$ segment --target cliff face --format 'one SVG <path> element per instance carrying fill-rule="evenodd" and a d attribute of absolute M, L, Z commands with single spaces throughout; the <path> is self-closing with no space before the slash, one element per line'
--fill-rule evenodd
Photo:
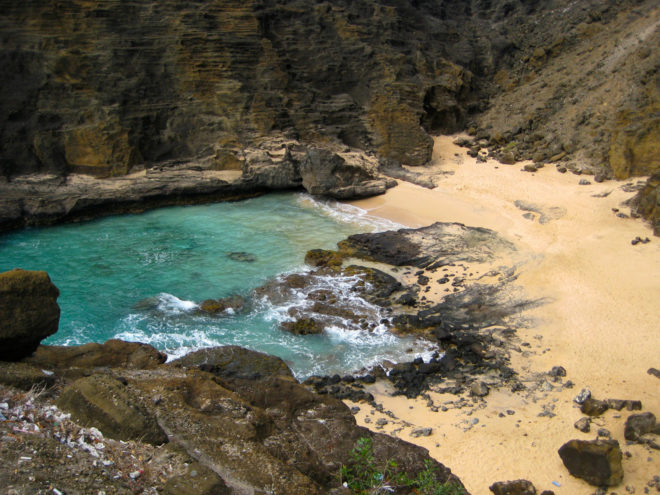
<path fill-rule="evenodd" d="M 81 172 L 99 176 L 123 175 L 138 166 L 211 157 L 216 169 L 241 169 L 243 162 L 242 150 L 262 137 L 274 134 L 318 145 L 333 140 L 410 165 L 422 165 L 430 158 L 432 143 L 427 133 L 454 132 L 470 124 L 490 137 L 513 139 L 544 133 L 548 146 L 520 146 L 521 158 L 556 147 L 572 148 L 599 139 L 585 157 L 598 165 L 612 163 L 618 176 L 645 171 L 628 162 L 640 142 L 645 157 L 658 146 L 645 129 L 657 129 L 657 50 L 640 50 L 657 42 L 657 11 L 650 0 L 624 5 L 614 0 L 575 2 L 567 0 L 430 0 L 426 1 L 374 0 L 320 2 L 271 0 L 154 1 L 122 2 L 118 0 L 48 2 L 40 0 L 5 4 L 0 15 L 0 85 L 0 177 L 36 172 Z M 575 114 L 575 118 L 598 122 L 597 135 L 571 141 L 558 130 L 574 124 L 564 103 L 578 86 L 591 95 L 591 85 L 619 68 L 618 85 L 626 90 L 619 113 Z M 599 72 L 579 78 L 560 63 L 551 78 L 544 70 L 565 54 L 603 45 L 608 49 L 621 12 L 639 25 L 636 44 Z M 579 73 L 583 61 L 576 58 L 569 61 Z M 631 122 L 642 129 L 629 129 Z"/>
<path fill-rule="evenodd" d="M 377 1 L 318 3 L 294 1 L 125 2 L 108 0 L 100 1 L 25 2 L 3 7 L 0 23 L 2 72 L 0 100 L 1 170 L 7 176 L 31 172 L 81 172 L 101 176 L 125 174 L 137 164 L 214 156 L 218 168 L 240 167 L 240 150 L 258 137 L 278 131 L 307 142 L 333 139 L 411 164 L 423 164 L 431 155 L 431 141 L 419 123 L 424 115 L 447 114 L 435 125 L 444 130 L 456 130 L 462 121 L 462 102 L 469 87 L 470 73 L 443 57 L 444 44 L 433 42 L 439 19 L 399 1 L 389 5 Z"/>

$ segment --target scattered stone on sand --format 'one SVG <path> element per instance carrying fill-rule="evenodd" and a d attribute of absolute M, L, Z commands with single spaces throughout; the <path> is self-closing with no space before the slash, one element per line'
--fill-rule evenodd
<path fill-rule="evenodd" d="M 499 482 L 493 483 L 489 488 L 494 495 L 536 495 L 537 491 L 533 484 L 527 480 L 519 479 L 519 480 Z"/>
<path fill-rule="evenodd" d="M 590 431 L 590 427 L 591 419 L 588 417 L 582 417 L 574 423 L 574 427 L 580 431 L 584 433 L 588 433 Z"/>
<path fill-rule="evenodd" d="M 573 439 L 564 444 L 559 450 L 559 454 L 564 464 L 572 476 L 583 479 L 593 486 L 618 486 L 623 479 L 622 454 L 617 440 L 596 440 L 590 441 Z"/>
<path fill-rule="evenodd" d="M 656 423 L 656 418 L 654 414 L 650 412 L 643 412 L 645 413 L 631 415 L 627 418 L 624 429 L 624 436 L 626 440 L 638 442 L 642 436 L 648 433 L 656 433 L 660 434 L 660 427 Z"/>
<path fill-rule="evenodd" d="M 60 309 L 57 303 L 59 291 L 51 281 L 47 273 L 42 271 L 28 271 L 20 269 L 14 269 L 0 274 L 0 360 L 15 361 L 33 353 L 41 341 L 57 331 L 60 314 Z"/>
<path fill-rule="evenodd" d="M 580 408 L 581 412 L 590 416 L 599 416 L 609 409 L 609 407 L 606 401 L 599 400 L 589 397 L 582 403 Z"/>
<path fill-rule="evenodd" d="M 659 370 L 655 368 L 649 368 L 647 371 L 648 374 L 660 379 L 660 370 Z"/>
<path fill-rule="evenodd" d="M 488 395 L 490 390 L 487 384 L 482 381 L 476 381 L 471 384 L 470 391 L 473 396 L 480 397 L 484 397 Z"/>
<path fill-rule="evenodd" d="M 411 432 L 411 436 L 415 438 L 420 437 L 427 437 L 431 435 L 433 430 L 429 427 L 426 427 L 422 428 L 415 429 Z"/>

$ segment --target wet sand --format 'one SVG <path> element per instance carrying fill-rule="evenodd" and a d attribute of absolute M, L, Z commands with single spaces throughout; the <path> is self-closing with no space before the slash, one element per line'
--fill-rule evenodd
<path fill-rule="evenodd" d="M 638 445 L 626 445 L 622 427 L 630 412 L 610 410 L 592 422 L 590 433 L 580 433 L 572 424 L 583 416 L 572 399 L 585 387 L 597 398 L 635 399 L 643 402 L 643 410 L 660 416 L 660 380 L 646 372 L 651 367 L 660 368 L 660 240 L 642 220 L 617 217 L 617 213 L 631 214 L 621 203 L 634 195 L 626 186 L 642 180 L 594 182 L 593 177 L 559 173 L 552 164 L 532 173 L 521 171 L 522 164 L 479 163 L 445 136 L 436 138 L 433 163 L 424 172 L 433 176 L 437 187 L 432 190 L 402 182 L 385 195 L 353 202 L 370 213 L 414 228 L 439 221 L 491 228 L 515 244 L 523 260 L 517 283 L 530 298 L 543 298 L 546 303 L 524 313 L 529 325 L 517 331 L 523 345 L 511 355 L 512 365 L 529 389 L 515 393 L 505 389 L 493 389 L 484 400 L 465 396 L 464 407 L 456 408 L 457 396 L 433 394 L 413 400 L 392 396 L 383 382 L 370 389 L 389 416 L 361 403 L 356 419 L 364 426 L 393 434 L 429 449 L 431 455 L 452 469 L 472 494 L 488 494 L 492 482 L 525 478 L 533 482 L 538 490 L 552 490 L 557 494 L 593 494 L 597 489 L 569 475 L 556 450 L 570 438 L 595 439 L 600 426 L 609 430 L 624 452 L 624 484 L 612 490 L 623 493 L 626 486 L 642 494 L 648 481 L 660 473 L 660 452 Z M 568 388 L 544 375 L 554 366 L 563 366 L 574 388 Z M 431 435 L 412 437 L 410 432 L 421 427 L 433 428 Z M 630 244 L 636 236 L 651 238 L 649 244 Z M 380 417 L 388 421 L 384 426 L 375 426 Z M 592 182 L 588 185 L 579 185 L 581 178 Z"/>

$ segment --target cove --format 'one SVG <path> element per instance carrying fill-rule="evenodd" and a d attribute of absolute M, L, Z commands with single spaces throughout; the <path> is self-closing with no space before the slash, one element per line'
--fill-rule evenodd
<path fill-rule="evenodd" d="M 165 208 L 136 215 L 113 216 L 90 222 L 26 230 L 0 236 L 0 271 L 16 268 L 47 271 L 61 293 L 58 302 L 62 310 L 59 331 L 43 343 L 53 345 L 76 345 L 115 338 L 149 343 L 174 358 L 200 348 L 221 345 L 237 345 L 279 356 L 287 362 L 299 380 L 315 374 L 346 374 L 386 359 L 395 362 L 429 354 L 432 350 L 428 343 L 416 339 L 395 337 L 377 325 L 373 331 L 365 331 L 341 321 L 320 335 L 292 335 L 280 329 L 279 324 L 288 318 L 288 302 L 276 306 L 252 296 L 252 290 L 280 274 L 305 270 L 303 259 L 307 250 L 315 248 L 334 248 L 339 240 L 358 232 L 384 230 L 397 226 L 370 218 L 362 210 L 339 203 L 318 201 L 305 194 L 282 193 L 268 195 L 240 202 Z M 233 296 L 241 295 L 249 301 L 245 311 L 214 316 L 199 313 L 198 304 L 205 299 Z M 359 307 L 377 322 L 381 319 L 380 309 L 350 294 L 351 279 L 343 282 L 318 281 Z"/>

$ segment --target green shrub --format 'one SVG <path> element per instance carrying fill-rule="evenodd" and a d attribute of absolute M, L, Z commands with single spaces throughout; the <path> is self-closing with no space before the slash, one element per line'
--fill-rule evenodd
<path fill-rule="evenodd" d="M 397 470 L 398 464 L 391 458 L 379 466 L 376 462 L 373 452 L 373 443 L 371 438 L 363 437 L 357 441 L 355 448 L 351 451 L 349 463 L 340 468 L 340 482 L 357 494 L 364 495 L 375 495 L 389 493 L 396 493 L 398 489 L 405 488 L 412 489 L 414 493 L 421 495 L 462 495 L 466 492 L 460 485 L 450 482 L 439 482 L 436 477 L 437 473 L 436 468 L 430 460 L 426 460 L 424 470 L 418 473 L 415 478 L 411 478 L 407 473 Z"/>

